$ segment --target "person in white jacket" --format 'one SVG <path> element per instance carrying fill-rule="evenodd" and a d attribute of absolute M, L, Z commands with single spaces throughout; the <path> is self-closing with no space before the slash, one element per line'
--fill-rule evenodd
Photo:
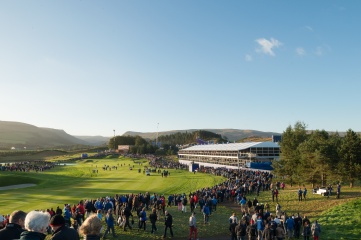
<path fill-rule="evenodd" d="M 190 229 L 189 240 L 193 239 L 192 238 L 193 232 L 194 234 L 194 239 L 198 239 L 197 236 L 197 232 L 196 219 L 196 215 L 195 217 L 196 213 L 194 212 L 193 211 L 189 219 L 189 225 Z"/>

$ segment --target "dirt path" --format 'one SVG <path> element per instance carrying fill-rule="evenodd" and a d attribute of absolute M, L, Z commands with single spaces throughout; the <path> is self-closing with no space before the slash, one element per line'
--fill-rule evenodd
<path fill-rule="evenodd" d="M 36 186 L 36 184 L 19 184 L 17 185 L 13 185 L 2 187 L 0 187 L 0 191 L 4 190 L 8 190 L 17 189 L 31 187 Z"/>

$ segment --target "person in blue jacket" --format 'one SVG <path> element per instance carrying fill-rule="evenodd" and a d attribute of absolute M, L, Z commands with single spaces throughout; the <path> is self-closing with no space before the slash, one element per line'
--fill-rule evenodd
<path fill-rule="evenodd" d="M 146 213 L 146 208 L 144 207 L 143 206 L 142 210 L 139 215 L 140 219 L 140 223 L 138 231 L 143 227 L 145 232 L 146 228 L 146 222 L 147 218 Z"/>
<path fill-rule="evenodd" d="M 67 204 L 64 208 L 64 213 L 65 225 L 69 227 L 71 226 L 71 219 L 72 215 L 71 212 L 69 204 L 68 206 Z"/>
<path fill-rule="evenodd" d="M 262 216 L 258 216 L 256 223 L 257 227 L 257 232 L 260 240 L 261 238 L 262 240 L 262 237 L 264 229 L 264 225 Z"/>
<path fill-rule="evenodd" d="M 205 204 L 202 211 L 204 216 L 204 222 L 205 224 L 208 223 L 209 220 L 210 210 L 208 206 L 208 204 Z"/>
<path fill-rule="evenodd" d="M 216 196 L 213 196 L 212 201 L 214 211 L 216 211 L 216 206 L 217 208 L 218 200 L 214 197 Z"/>
<path fill-rule="evenodd" d="M 114 222 L 115 220 L 112 213 L 112 209 L 109 209 L 105 218 L 106 224 L 107 224 L 107 228 L 105 232 L 104 233 L 103 238 L 107 237 L 106 236 L 110 231 L 111 229 L 113 236 L 113 237 L 117 237 L 116 236 L 114 229 Z"/>
<path fill-rule="evenodd" d="M 289 239 L 293 237 L 295 223 L 293 217 L 294 216 L 290 217 L 286 220 L 286 222 L 285 223 L 288 237 Z"/>

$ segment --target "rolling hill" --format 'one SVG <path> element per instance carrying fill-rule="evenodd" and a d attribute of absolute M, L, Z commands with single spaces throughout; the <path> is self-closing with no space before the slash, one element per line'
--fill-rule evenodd
<path fill-rule="evenodd" d="M 73 136 L 75 137 L 84 141 L 85 141 L 91 145 L 95 146 L 99 146 L 106 145 L 109 141 L 110 137 L 96 136 Z"/>
<path fill-rule="evenodd" d="M 4 149 L 8 149 L 12 147 L 19 148 L 24 148 L 31 149 L 51 147 L 60 146 L 83 145 L 91 145 L 86 141 L 82 140 L 68 134 L 63 130 L 54 129 L 48 128 L 43 128 L 37 127 L 33 125 L 17 122 L 4 121 L 0 121 L 0 147 Z"/>
<path fill-rule="evenodd" d="M 186 132 L 192 132 L 200 130 L 210 131 L 211 132 L 222 135 L 222 137 L 226 137 L 230 142 L 237 141 L 239 141 L 243 139 L 254 138 L 262 138 L 260 139 L 266 138 L 268 139 L 272 137 L 272 135 L 281 135 L 280 133 L 272 132 L 265 132 L 253 130 L 228 129 L 191 129 L 187 130 L 176 130 L 160 132 L 159 131 L 158 136 L 166 135 L 170 135 L 179 132 L 183 133 Z M 140 132 L 128 131 L 122 135 L 124 136 L 128 136 L 126 135 L 134 136 L 138 135 L 146 139 L 155 139 L 157 134 L 156 132 L 150 132 L 144 133 Z"/>

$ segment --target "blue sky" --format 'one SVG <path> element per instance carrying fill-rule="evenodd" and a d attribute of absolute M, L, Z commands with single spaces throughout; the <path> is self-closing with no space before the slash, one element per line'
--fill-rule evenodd
<path fill-rule="evenodd" d="M 42 127 L 61 129 L 72 135 L 95 135 L 112 136 L 114 128 L 117 135 L 129 131 L 152 132 L 183 129 L 228 128 L 281 132 L 297 121 L 302 121 L 311 129 L 324 129 L 330 131 L 345 131 L 350 128 L 355 131 L 361 131 L 360 91 L 361 87 L 361 2 L 356 1 L 142 1 L 0 1 L 0 120 L 22 122 Z"/>

